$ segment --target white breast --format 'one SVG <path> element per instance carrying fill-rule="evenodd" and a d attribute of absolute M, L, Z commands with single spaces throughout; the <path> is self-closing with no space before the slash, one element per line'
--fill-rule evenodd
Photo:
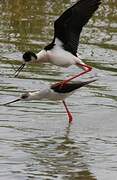
<path fill-rule="evenodd" d="M 72 94 L 73 93 L 58 93 L 51 89 L 49 89 L 48 98 L 46 99 L 53 101 L 58 101 L 66 99 L 66 98 Z"/>
<path fill-rule="evenodd" d="M 69 66 L 75 64 L 75 60 L 74 57 L 76 57 L 69 52 L 63 49 L 62 44 L 62 42 L 56 38 L 55 41 L 55 47 L 54 45 L 53 49 L 47 51 L 47 53 L 49 61 L 58 66 L 68 67 Z"/>
<path fill-rule="evenodd" d="M 37 56 L 37 60 L 34 62 L 38 63 L 41 63 L 48 62 L 48 60 L 47 51 L 45 50 L 41 50 L 40 52 L 36 54 Z"/>

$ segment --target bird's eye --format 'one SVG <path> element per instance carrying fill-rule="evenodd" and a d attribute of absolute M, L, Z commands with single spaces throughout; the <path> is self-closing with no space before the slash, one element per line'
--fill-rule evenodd
<path fill-rule="evenodd" d="M 25 99 L 28 98 L 29 94 L 27 93 L 21 95 L 21 99 Z"/>

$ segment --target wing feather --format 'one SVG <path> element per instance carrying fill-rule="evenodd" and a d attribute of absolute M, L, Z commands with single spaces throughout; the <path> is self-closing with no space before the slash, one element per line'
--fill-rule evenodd
<path fill-rule="evenodd" d="M 81 33 L 83 27 L 89 20 L 93 14 L 98 8 L 98 7 L 101 2 L 100 0 L 81 0 L 68 9 L 55 21 L 54 26 L 55 31 L 54 34 L 54 39 L 57 38 L 61 40 L 63 44 L 65 50 L 69 51 L 73 54 L 76 55 L 79 42 L 80 33 Z"/>

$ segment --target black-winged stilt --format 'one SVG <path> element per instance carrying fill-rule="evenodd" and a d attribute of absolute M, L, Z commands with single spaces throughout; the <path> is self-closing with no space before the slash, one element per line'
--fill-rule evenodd
<path fill-rule="evenodd" d="M 82 87 L 83 86 L 89 85 L 88 84 L 93 82 L 97 80 L 95 79 L 91 79 L 83 82 L 81 81 L 72 82 L 68 82 L 65 86 L 61 86 L 61 84 L 60 83 L 56 83 L 52 85 L 47 88 L 43 89 L 44 90 L 38 91 L 28 92 L 23 94 L 17 99 L 4 104 L 2 105 L 8 105 L 15 102 L 23 100 L 24 101 L 37 100 L 41 100 L 45 99 L 53 101 L 62 101 L 66 110 L 68 117 L 69 123 L 71 123 L 73 118 L 71 113 L 68 108 L 65 101 L 66 98 L 74 93 L 74 91 Z"/>
<path fill-rule="evenodd" d="M 84 71 L 68 79 L 63 81 L 65 83 L 90 71 L 91 71 L 92 67 L 89 66 L 82 62 L 82 61 L 79 57 L 77 50 L 78 47 L 80 34 L 84 25 L 89 21 L 93 14 L 98 8 L 101 2 L 101 0 L 79 0 L 71 7 L 64 12 L 54 23 L 54 36 L 53 41 L 42 50 L 38 53 L 36 54 L 30 51 L 25 52 L 23 55 L 23 62 L 21 66 L 17 69 L 15 73 L 15 77 L 18 76 L 19 72 L 23 69 L 26 64 L 31 63 L 35 63 L 39 64 L 42 63 L 49 62 L 55 65 L 64 67 L 68 67 L 71 65 L 75 65 L 83 69 Z"/>

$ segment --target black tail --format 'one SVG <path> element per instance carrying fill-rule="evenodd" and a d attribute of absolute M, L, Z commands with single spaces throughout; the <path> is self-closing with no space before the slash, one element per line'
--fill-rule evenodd
<path fill-rule="evenodd" d="M 87 85 L 91 83 L 96 81 L 98 79 L 92 79 L 90 80 L 82 82 L 84 81 L 78 81 L 70 82 L 62 86 L 61 87 L 61 83 L 58 84 L 58 83 L 52 85 L 51 88 L 52 89 L 56 92 L 61 93 L 69 93 L 75 90 Z"/>

